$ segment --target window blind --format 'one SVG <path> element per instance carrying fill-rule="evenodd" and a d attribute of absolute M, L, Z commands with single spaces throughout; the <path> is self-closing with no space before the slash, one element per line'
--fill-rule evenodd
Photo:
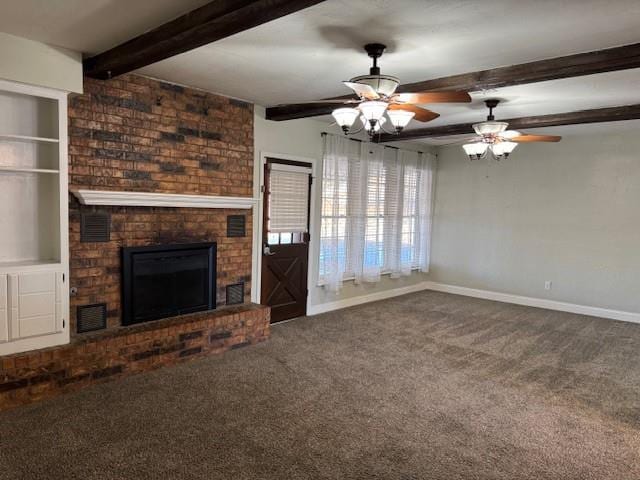
<path fill-rule="evenodd" d="M 288 165 L 270 163 L 269 188 L 270 193 L 268 219 L 268 231 L 271 233 L 308 232 L 309 176 L 312 169 Z"/>

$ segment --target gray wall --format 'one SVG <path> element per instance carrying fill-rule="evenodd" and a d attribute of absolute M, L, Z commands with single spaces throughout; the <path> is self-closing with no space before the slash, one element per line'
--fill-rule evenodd
<path fill-rule="evenodd" d="M 441 283 L 640 313 L 640 132 L 629 131 L 617 133 L 566 137 L 558 144 L 521 144 L 510 158 L 501 162 L 469 161 L 459 146 L 440 148 L 439 154 L 430 279 Z M 552 280 L 552 290 L 544 290 L 545 280 Z"/>

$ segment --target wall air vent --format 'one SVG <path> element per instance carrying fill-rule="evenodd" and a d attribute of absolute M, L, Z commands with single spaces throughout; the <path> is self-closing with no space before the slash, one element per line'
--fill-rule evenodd
<path fill-rule="evenodd" d="M 77 333 L 85 333 L 106 328 L 107 310 L 106 303 L 99 304 L 83 305 L 77 307 Z"/>
<path fill-rule="evenodd" d="M 226 286 L 226 305 L 240 304 L 244 303 L 244 282 L 243 282 Z"/>
<path fill-rule="evenodd" d="M 246 219 L 245 215 L 228 215 L 227 218 L 227 237 L 246 237 Z"/>
<path fill-rule="evenodd" d="M 110 215 L 105 212 L 87 212 L 81 214 L 81 242 L 108 242 L 110 239 Z"/>

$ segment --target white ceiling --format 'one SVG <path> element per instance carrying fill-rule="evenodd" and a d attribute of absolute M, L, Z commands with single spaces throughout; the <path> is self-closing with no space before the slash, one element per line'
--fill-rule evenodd
<path fill-rule="evenodd" d="M 150 66 L 139 72 L 158 78 L 215 92 L 265 105 L 310 100 L 348 93 L 341 81 L 366 72 L 371 62 L 361 48 L 367 42 L 382 42 L 390 46 L 380 62 L 383 72 L 399 76 L 404 83 L 634 43 L 640 41 L 640 0 L 430 0 L 328 0 L 321 4 Z M 203 4 L 209 0 L 57 0 L 3 0 L 0 30 L 17 35 L 88 53 L 97 53 Z M 426 126 L 483 120 L 485 114 L 482 98 L 498 97 L 506 101 L 497 109 L 497 116 L 504 118 L 640 103 L 640 69 L 512 87 L 475 94 L 472 105 L 429 105 L 443 116 Z"/>
<path fill-rule="evenodd" d="M 98 53 L 117 45 L 207 3 L 212 0 L 2 0 L 2 7 L 0 17 L 0 31 L 89 54 Z"/>

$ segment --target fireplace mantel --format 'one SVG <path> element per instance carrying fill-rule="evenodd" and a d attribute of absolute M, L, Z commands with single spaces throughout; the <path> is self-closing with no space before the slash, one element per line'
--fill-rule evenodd
<path fill-rule="evenodd" d="M 143 192 L 113 191 L 82 189 L 70 189 L 83 205 L 126 206 L 167 207 L 190 208 L 214 208 L 237 209 L 251 209 L 255 204 L 255 200 L 251 197 L 214 196 L 204 195 L 176 194 Z"/>

